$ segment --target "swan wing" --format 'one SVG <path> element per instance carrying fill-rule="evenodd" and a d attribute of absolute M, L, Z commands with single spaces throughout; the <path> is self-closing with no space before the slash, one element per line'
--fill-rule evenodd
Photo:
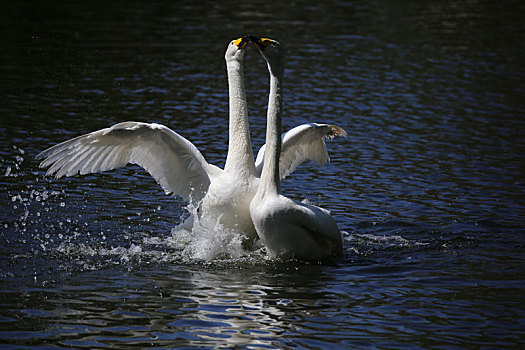
<path fill-rule="evenodd" d="M 279 195 L 273 198 L 269 197 L 258 202 L 251 202 L 250 211 L 254 223 L 258 229 L 258 234 L 272 257 L 295 258 L 310 260 L 322 259 L 327 257 L 340 255 L 342 251 L 342 237 L 336 222 L 328 211 L 316 206 L 304 203 Z"/>
<path fill-rule="evenodd" d="M 56 178 L 78 174 L 97 173 L 122 167 L 129 163 L 136 164 L 147 170 L 167 194 L 179 195 L 186 200 L 198 201 L 204 197 L 210 183 L 210 178 L 217 174 L 221 170 L 213 165 L 208 164 L 198 149 L 189 141 L 170 129 L 160 124 L 135 122 L 123 122 L 101 130 L 77 137 L 54 146 L 37 155 L 37 159 L 42 159 L 41 168 L 50 166 L 45 175 L 51 175 L 55 174 Z"/>
<path fill-rule="evenodd" d="M 283 179 L 291 173 L 302 163 L 307 160 L 311 160 L 321 165 L 329 161 L 329 157 L 324 139 L 332 139 L 338 136 L 347 136 L 346 131 L 342 128 L 334 125 L 313 123 L 308 123 L 293 128 L 282 135 L 282 143 L 279 167 L 280 178 Z M 258 152 L 255 165 L 259 175 L 261 174 L 264 163 L 264 159 L 265 145 L 263 145 Z"/>
<path fill-rule="evenodd" d="M 293 200 L 290 200 L 296 205 L 293 206 L 295 215 L 289 215 L 296 220 L 295 222 L 297 226 L 302 228 L 319 247 L 335 253 L 340 252 L 342 248 L 342 239 L 340 231 L 335 220 L 331 215 L 329 210 L 313 205 Z"/>

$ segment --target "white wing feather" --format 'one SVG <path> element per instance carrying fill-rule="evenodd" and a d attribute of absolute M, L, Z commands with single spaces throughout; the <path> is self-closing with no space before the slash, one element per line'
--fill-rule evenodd
<path fill-rule="evenodd" d="M 290 130 L 282 135 L 282 142 L 280 159 L 279 164 L 279 171 L 281 180 L 291 173 L 302 163 L 307 160 L 311 160 L 321 165 L 330 161 L 329 157 L 324 139 L 332 139 L 338 136 L 347 136 L 346 131 L 338 126 L 325 124 L 310 123 L 298 126 Z M 264 163 L 264 159 L 265 145 L 263 145 L 258 152 L 255 164 L 257 171 L 260 177 Z"/>
<path fill-rule="evenodd" d="M 107 128 L 74 138 L 54 146 L 37 155 L 37 159 L 43 159 L 39 167 L 49 167 L 47 175 L 55 174 L 56 178 L 81 174 L 97 173 L 122 167 L 129 163 L 136 164 L 147 170 L 166 192 L 176 194 L 187 200 L 198 201 L 204 197 L 210 183 L 210 178 L 216 175 L 221 171 L 218 167 L 208 164 L 198 149 L 189 141 L 170 129 L 162 125 L 153 123 L 123 122 Z"/>

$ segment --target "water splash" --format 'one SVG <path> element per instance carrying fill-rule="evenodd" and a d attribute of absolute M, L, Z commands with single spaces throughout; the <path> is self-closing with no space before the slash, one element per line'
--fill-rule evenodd
<path fill-rule="evenodd" d="M 17 177 L 24 174 L 21 170 L 22 165 L 24 161 L 24 159 L 23 155 L 25 154 L 25 150 L 16 146 L 17 145 L 12 145 L 15 154 L 14 156 L 14 160 L 11 165 L 7 164 L 6 165 L 6 169 L 3 175 L 6 177 Z M 3 164 L 4 160 L 2 160 Z M 12 162 L 7 162 L 10 163 Z"/>
<path fill-rule="evenodd" d="M 26 171 L 23 166 L 25 150 L 15 147 L 16 157 L 11 163 L 5 164 L 1 174 L 12 181 L 20 182 L 20 176 L 25 175 L 31 176 L 31 181 L 13 191 L 8 191 L 8 204 L 14 215 L 7 215 L 11 220 L 2 222 L 2 229 L 13 231 L 8 236 L 12 238 L 9 261 L 13 262 L 17 260 L 18 252 L 30 252 L 29 260 L 33 257 L 46 260 L 50 267 L 59 265 L 61 270 L 66 271 L 91 270 L 118 266 L 130 269 L 139 268 L 145 264 L 188 264 L 237 266 L 245 264 L 264 264 L 268 262 L 265 248 L 260 241 L 253 243 L 247 248 L 248 237 L 241 232 L 224 227 L 217 219 L 211 219 L 200 214 L 197 206 L 189 204 L 179 216 L 182 224 L 168 231 L 159 232 L 149 218 L 142 220 L 143 226 L 138 226 L 133 223 L 127 225 L 131 220 L 128 210 L 94 213 L 92 204 L 85 200 L 80 196 L 76 197 L 64 189 L 58 191 L 48 189 L 39 172 Z M 139 210 L 135 215 L 140 216 L 144 214 Z M 40 267 L 34 266 L 36 272 Z M 20 263 L 29 266 L 28 262 Z"/>
<path fill-rule="evenodd" d="M 248 237 L 243 233 L 236 230 L 224 227 L 220 222 L 220 217 L 216 219 L 211 219 L 205 216 L 199 214 L 195 206 L 189 205 L 187 208 L 190 213 L 190 217 L 182 224 L 172 229 L 172 236 L 170 242 L 173 246 L 181 248 L 183 259 L 202 261 L 229 260 L 240 260 L 248 257 L 259 258 L 261 245 L 256 243 L 254 249 L 247 250 L 244 246 Z"/>

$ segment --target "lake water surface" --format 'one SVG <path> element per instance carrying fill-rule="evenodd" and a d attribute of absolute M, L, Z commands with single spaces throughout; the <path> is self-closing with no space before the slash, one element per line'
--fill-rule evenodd
<path fill-rule="evenodd" d="M 519 348 L 525 343 L 525 49 L 524 5 L 520 2 L 478 1 L 459 2 L 313 1 L 286 4 L 257 1 L 253 4 L 229 2 L 192 4 L 162 1 L 144 3 L 20 1 L 0 5 L 0 116 L 0 348 L 172 348 L 176 347 L 233 348 Z M 215 238 L 213 231 L 190 236 L 171 231 L 189 213 L 183 200 L 166 196 L 151 177 L 135 165 L 102 174 L 59 179 L 45 177 L 34 156 L 44 149 L 70 138 L 128 120 L 163 123 L 193 142 L 211 163 L 223 167 L 226 151 L 228 102 L 224 52 L 229 41 L 247 33 L 278 39 L 287 49 L 283 125 L 285 129 L 307 122 L 333 123 L 345 128 L 350 136 L 327 143 L 332 162 L 322 167 L 307 162 L 283 183 L 283 194 L 299 200 L 307 199 L 330 210 L 344 234 L 344 258 L 328 265 L 266 260 L 262 250 L 246 252 L 234 241 Z M 246 84 L 254 150 L 264 143 L 268 79 L 265 63 L 253 47 L 245 55 Z"/>

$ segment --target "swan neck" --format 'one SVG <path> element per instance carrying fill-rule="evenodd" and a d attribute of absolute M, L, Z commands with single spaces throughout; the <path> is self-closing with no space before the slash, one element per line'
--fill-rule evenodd
<path fill-rule="evenodd" d="M 242 176 L 255 175 L 255 170 L 254 159 L 249 129 L 247 105 L 244 82 L 243 63 L 238 61 L 233 60 L 227 61 L 227 71 L 229 90 L 229 141 L 228 152 L 225 167 L 225 172 L 233 172 Z"/>
<path fill-rule="evenodd" d="M 266 148 L 264 158 L 264 165 L 261 176 L 261 182 L 258 189 L 267 193 L 280 193 L 279 159 L 281 151 L 281 120 L 282 98 L 281 86 L 282 74 L 274 74 L 270 69 L 270 91 L 267 115 Z"/>

